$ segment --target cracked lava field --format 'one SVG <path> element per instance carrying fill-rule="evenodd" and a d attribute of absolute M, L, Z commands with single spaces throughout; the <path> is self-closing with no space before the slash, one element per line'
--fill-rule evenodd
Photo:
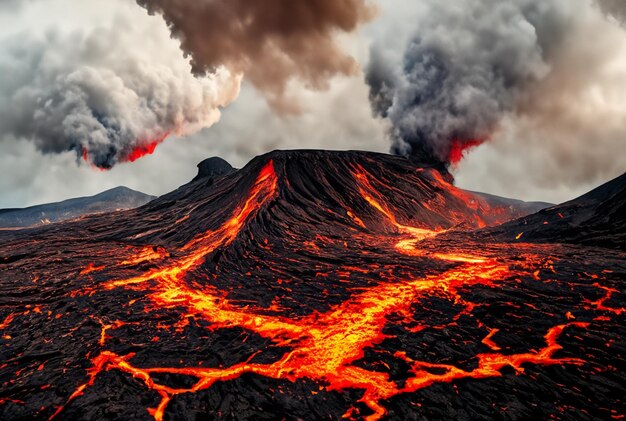
<path fill-rule="evenodd" d="M 294 151 L 269 153 L 233 174 L 197 180 L 138 209 L 90 217 L 46 227 L 0 233 L 0 420 L 47 420 L 322 419 L 625 419 L 626 315 L 626 255 L 624 248 L 595 246 L 591 240 L 559 242 L 557 229 L 550 242 L 530 243 L 515 223 L 491 228 L 520 217 L 511 206 L 498 206 L 453 186 L 435 169 L 417 167 L 401 157 L 353 152 Z M 547 219 L 528 229 L 536 231 L 553 222 Z M 533 218 L 519 223 L 533 225 Z"/>

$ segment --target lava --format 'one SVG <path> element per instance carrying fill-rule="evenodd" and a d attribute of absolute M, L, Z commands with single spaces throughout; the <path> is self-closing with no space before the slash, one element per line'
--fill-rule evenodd
<path fill-rule="evenodd" d="M 410 234 L 413 240 L 419 240 L 434 236 L 442 230 L 434 230 L 425 228 L 421 228 L 403 225 L 397 222 L 396 217 L 389 211 L 385 205 L 381 204 L 380 199 L 375 198 L 378 194 L 369 181 L 363 168 L 359 168 L 353 174 L 359 186 L 359 190 L 363 198 L 373 207 L 377 210 L 394 226 L 400 231 L 406 233 Z"/>
<path fill-rule="evenodd" d="M 99 271 L 105 268 L 105 266 L 97 266 L 92 263 L 89 264 L 89 265 L 80 271 L 79 275 L 85 275 L 94 272 Z"/>
<path fill-rule="evenodd" d="M 110 220 L 88 228 L 102 236 L 101 242 L 66 245 L 51 235 L 54 252 L 32 258 L 27 254 L 39 240 L 36 236 L 13 244 L 10 277 L 23 288 L 15 294 L 42 293 L 44 299 L 1 314 L 1 381 L 8 393 L 0 393 L 0 416 L 34 405 L 30 418 L 97 418 L 123 407 L 113 393 L 136 394 L 130 418 L 140 413 L 158 420 L 187 416 L 184 402 L 193 402 L 197 417 L 229 417 L 207 394 L 244 382 L 254 382 L 249 390 L 234 389 L 237 396 L 291 393 L 287 399 L 301 403 L 305 414 L 314 406 L 307 398 L 331 397 L 331 411 L 303 416 L 277 406 L 285 418 L 403 419 L 441 413 L 440 401 L 460 402 L 462 390 L 470 390 L 475 401 L 506 406 L 501 393 L 522 394 L 531 389 L 555 391 L 556 417 L 591 400 L 611 396 L 608 392 L 593 398 L 580 384 L 599 383 L 615 394 L 619 365 L 606 357 L 622 351 L 618 325 L 625 312 L 618 283 L 621 260 L 598 260 L 609 252 L 523 243 L 475 242 L 473 235 L 462 229 L 459 202 L 469 209 L 466 226 L 477 227 L 495 209 L 457 190 L 424 169 L 405 173 L 424 183 L 424 194 L 406 203 L 387 177 L 376 177 L 364 163 L 341 166 L 342 179 L 332 179 L 338 191 L 354 193 L 350 201 L 328 195 L 337 205 L 326 204 L 308 183 L 290 177 L 285 162 L 269 159 L 250 172 L 223 179 L 221 188 L 203 180 L 191 186 L 207 195 L 189 200 L 190 193 L 164 199 L 176 203 L 174 211 L 157 204 L 155 213 L 134 222 L 125 238 L 143 238 L 141 244 L 120 239 L 103 228 Z M 600 418 L 608 414 L 605 403 L 581 408 Z M 21 334 L 22 327 L 46 325 L 34 340 Z M 52 275 L 44 264 L 47 258 L 65 267 Z M 27 267 L 44 268 L 37 276 L 20 277 Z M 535 412 L 485 414 L 527 418 Z M 453 202 L 448 221 L 436 214 Z M 426 212 L 413 220 L 409 205 Z M 162 218 L 169 221 L 164 232 L 156 229 Z M 443 393 L 434 401 L 424 401 L 431 393 Z M 236 202 L 222 196 L 236 191 Z M 61 304 L 45 300 L 62 296 Z M 616 404 L 611 416 L 622 412 Z M 101 406 L 101 412 L 83 412 Z"/>
<path fill-rule="evenodd" d="M 556 341 L 567 326 L 586 327 L 586 323 L 572 323 L 552 327 L 545 336 L 546 346 L 536 351 L 509 355 L 495 352 L 501 349 L 490 339 L 499 330 L 493 329 L 483 341 L 494 353 L 477 354 L 478 367 L 470 371 L 448 364 L 435 364 L 411 359 L 399 351 L 395 356 L 410 364 L 412 375 L 402 387 L 390 380 L 387 374 L 366 369 L 352 364 L 363 357 L 365 349 L 380 343 L 387 337 L 383 332 L 391 313 L 407 314 L 415 303 L 429 296 L 437 296 L 471 307 L 460 295 L 460 290 L 476 285 L 495 287 L 499 279 L 505 279 L 510 273 L 508 267 L 493 260 L 475 256 L 440 253 L 426 253 L 417 246 L 419 242 L 442 232 L 400 224 L 370 184 L 364 170 L 354 174 L 363 198 L 404 236 L 395 246 L 399 252 L 463 263 L 441 274 L 412 279 L 385 281 L 352 297 L 329 311 L 299 318 L 269 315 L 245 309 L 231 303 L 213 288 L 198 289 L 190 287 L 185 279 L 211 252 L 232 242 L 250 218 L 275 195 L 277 180 L 271 161 L 261 171 L 246 200 L 222 226 L 193 239 L 180 249 L 188 255 L 175 259 L 158 270 L 152 270 L 136 277 L 107 282 L 106 288 L 133 287 L 152 280 L 155 284 L 145 289 L 153 303 L 151 310 L 170 307 L 185 308 L 187 314 L 200 316 L 210 322 L 212 330 L 237 326 L 250 330 L 281 345 L 293 347 L 278 360 L 270 364 L 242 363 L 222 368 L 174 367 L 138 367 L 132 364 L 133 354 L 121 355 L 105 350 L 93 358 L 88 381 L 77 388 L 70 396 L 66 405 L 81 395 L 87 387 L 93 386 L 96 377 L 105 370 L 118 370 L 129 374 L 160 395 L 161 400 L 157 407 L 147 409 L 156 421 L 161 421 L 172 397 L 180 394 L 193 393 L 209 388 L 216 382 L 231 380 L 245 373 L 253 373 L 276 379 L 294 380 L 304 378 L 319 382 L 327 390 L 364 389 L 361 400 L 373 413 L 365 418 L 371 421 L 380 419 L 387 412 L 381 402 L 398 394 L 413 392 L 437 382 L 450 382 L 465 378 L 501 377 L 500 369 L 508 365 L 521 373 L 523 364 L 582 364 L 583 360 L 572 358 L 554 358 L 554 353 L 562 348 Z M 161 384 L 152 377 L 156 373 L 183 374 L 197 379 L 193 386 L 186 388 L 173 388 Z M 123 322 L 103 324 L 100 343 L 105 346 L 106 330 L 121 326 Z M 146 250 L 139 252 L 134 262 L 145 261 Z M 359 411 L 352 407 L 344 416 L 351 417 Z M 356 225 L 363 226 L 359 217 L 352 215 Z M 60 406 L 52 418 L 64 411 Z M 164 257 L 147 252 L 148 257 Z"/>
<path fill-rule="evenodd" d="M 161 247 L 144 247 L 138 249 L 131 257 L 125 260 L 120 263 L 122 265 L 137 265 L 141 263 L 149 262 L 155 260 L 161 260 L 169 257 L 169 253 L 165 249 Z"/>
<path fill-rule="evenodd" d="M 486 345 L 491 349 L 494 351 L 498 351 L 502 349 L 492 340 L 493 336 L 499 332 L 499 329 L 494 328 L 489 330 L 489 333 L 481 342 Z"/>
<path fill-rule="evenodd" d="M 619 292 L 618 290 L 604 286 L 603 286 L 596 282 L 592 286 L 597 288 L 605 292 L 605 295 L 599 299 L 594 301 L 588 300 L 587 299 L 587 303 L 597 310 L 602 311 L 609 312 L 613 313 L 617 315 L 621 315 L 622 313 L 626 313 L 626 308 L 622 307 L 620 308 L 616 308 L 610 307 L 605 305 L 605 302 L 611 299 L 612 295 Z"/>

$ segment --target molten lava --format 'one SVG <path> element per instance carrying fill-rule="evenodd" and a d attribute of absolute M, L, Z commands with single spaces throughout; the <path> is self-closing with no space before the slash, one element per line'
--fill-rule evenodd
<path fill-rule="evenodd" d="M 450 382 L 465 378 L 499 377 L 501 368 L 509 366 L 521 373 L 523 364 L 582 364 L 583 360 L 575 358 L 554 358 L 554 353 L 562 348 L 557 342 L 562 330 L 571 326 L 586 328 L 588 323 L 568 323 L 550 328 L 545 336 L 545 346 L 534 352 L 504 354 L 495 352 L 500 349 L 491 339 L 498 329 L 491 330 L 483 341 L 493 352 L 477 354 L 478 367 L 468 371 L 449 364 L 435 364 L 412 359 L 399 351 L 396 355 L 411 366 L 411 376 L 402 387 L 390 380 L 387 374 L 352 365 L 364 355 L 364 350 L 381 342 L 386 338 L 383 330 L 391 313 L 407 314 L 415 303 L 426 297 L 436 295 L 471 309 L 472 303 L 465 302 L 459 293 L 461 289 L 476 285 L 495 287 L 497 282 L 510 274 L 508 267 L 493 260 L 475 256 L 438 253 L 428 254 L 432 258 L 464 263 L 439 275 L 410 279 L 400 279 L 384 282 L 352 297 L 328 312 L 300 318 L 267 315 L 230 304 L 219 292 L 210 288 L 199 290 L 190 288 L 185 279 L 210 253 L 231 243 L 249 219 L 276 194 L 277 178 L 271 161 L 261 171 L 245 203 L 220 227 L 195 238 L 180 249 L 186 254 L 162 267 L 132 278 L 109 281 L 104 288 L 128 287 L 137 289 L 137 284 L 154 283 L 145 289 L 153 303 L 151 311 L 169 307 L 184 307 L 188 314 L 202 317 L 211 323 L 211 329 L 242 327 L 281 344 L 293 344 L 293 349 L 271 364 L 254 364 L 249 361 L 224 368 L 170 367 L 138 367 L 131 362 L 135 354 L 119 355 L 105 350 L 93 359 L 88 382 L 79 386 L 69 398 L 68 403 L 82 394 L 86 387 L 92 386 L 97 376 L 104 370 L 119 370 L 139 379 L 162 397 L 158 407 L 147 409 L 157 421 L 162 421 L 168 404 L 174 395 L 192 393 L 212 387 L 216 381 L 232 380 L 248 372 L 277 379 L 294 380 L 304 378 L 320 382 L 326 390 L 364 389 L 361 400 L 374 412 L 365 418 L 371 421 L 380 419 L 387 412 L 381 402 L 398 394 L 413 392 L 437 382 Z M 439 232 L 400 224 L 388 208 L 380 202 L 363 169 L 354 174 L 364 199 L 404 235 L 396 244 L 396 250 L 413 255 L 423 255 L 417 244 L 425 238 L 436 236 Z M 157 373 L 176 374 L 195 377 L 197 381 L 189 388 L 173 388 L 159 383 L 152 376 Z M 351 417 L 358 412 L 352 407 L 343 417 Z M 61 406 L 52 417 L 63 412 Z"/>
<path fill-rule="evenodd" d="M 336 190 L 353 195 L 350 203 L 330 194 L 323 203 L 309 184 L 289 175 L 288 164 L 269 159 L 248 179 L 246 174 L 223 180 L 223 189 L 194 202 L 181 195 L 176 197 L 180 211 L 169 215 L 161 209 L 148 224 L 127 236 L 147 239 L 141 244 L 120 244 L 106 236 L 106 246 L 80 251 L 91 259 L 71 272 L 80 280 L 64 297 L 64 305 L 37 304 L 2 316 L 0 325 L 9 349 L 19 326 L 45 317 L 50 327 L 78 314 L 81 320 L 57 338 L 41 339 L 44 344 L 83 333 L 89 339 L 77 363 L 58 365 L 57 353 L 27 350 L 5 359 L 0 369 L 12 372 L 12 378 L 2 377 L 6 390 L 22 390 L 42 373 L 56 369 L 56 381 L 66 383 L 37 410 L 37 416 L 52 419 L 81 417 L 80 411 L 117 404 L 107 385 L 122 380 L 137 394 L 146 393 L 137 416 L 148 415 L 159 421 L 185 413 L 185 401 L 195 409 L 208 402 L 207 417 L 254 418 L 254 414 L 224 413 L 210 397 L 238 384 L 255 384 L 248 389 L 237 390 L 233 396 L 295 394 L 296 402 L 317 399 L 330 410 L 310 415 L 311 403 L 303 404 L 304 417 L 378 420 L 384 417 L 403 419 L 443 409 L 425 400 L 429 393 L 449 393 L 446 398 L 455 403 L 463 390 L 477 390 L 473 396 L 504 408 L 492 413 L 505 417 L 507 409 L 499 392 L 517 394 L 535 384 L 565 397 L 554 403 L 555 416 L 570 417 L 577 405 L 586 405 L 574 385 L 565 384 L 573 376 L 618 376 L 616 365 L 601 359 L 622 344 L 585 340 L 613 331 L 624 315 L 623 295 L 613 282 L 620 273 L 591 265 L 574 280 L 568 265 L 578 257 L 576 250 L 519 243 L 475 244 L 468 233 L 454 228 L 462 216 L 454 209 L 445 220 L 440 217 L 439 207 L 463 202 L 476 213 L 467 218 L 472 227 L 480 226 L 490 209 L 432 175 L 430 181 L 435 188 L 410 205 L 425 211 L 422 219 L 411 221 L 410 213 L 396 207 L 388 191 L 396 188 L 383 177 L 375 177 L 363 163 L 342 166 L 346 188 L 333 179 Z M 8 396 L 0 395 L 0 405 L 15 411 L 28 404 L 28 396 L 14 392 Z M 621 410 L 603 405 L 585 407 L 585 412 L 621 417 Z M 150 237 L 156 218 L 169 218 L 168 231 L 161 237 Z M 222 195 L 246 185 L 236 204 L 223 206 Z M 44 277 L 25 281 L 51 295 Z M 210 356 L 225 340 L 227 353 L 212 361 Z M 593 262 L 594 251 L 587 251 L 581 259 Z M 290 207 L 285 204 L 307 202 L 311 207 Z M 105 412 L 90 413 L 83 417 L 103 417 Z M 200 211 L 205 208 L 213 209 L 209 219 Z M 53 287 L 67 281 L 54 277 Z M 446 200 L 432 192 L 445 191 Z M 37 355 L 51 355 L 41 363 Z M 607 380 L 608 388 L 620 387 Z"/>

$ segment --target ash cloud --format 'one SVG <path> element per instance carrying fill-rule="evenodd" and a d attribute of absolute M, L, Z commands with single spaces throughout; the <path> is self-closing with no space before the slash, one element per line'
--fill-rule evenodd
<path fill-rule="evenodd" d="M 186 0 L 137 0 L 138 4 L 144 7 L 151 13 L 161 14 L 168 24 L 174 37 L 180 40 L 184 51 L 190 56 L 195 74 L 205 74 L 222 65 L 236 72 L 241 72 L 258 89 L 263 92 L 271 106 L 276 110 L 286 112 L 298 111 L 298 106 L 286 93 L 290 81 L 297 80 L 314 89 L 327 89 L 330 78 L 336 75 L 353 75 L 358 69 L 356 61 L 342 51 L 335 38 L 335 34 L 352 32 L 360 25 L 373 17 L 374 9 L 366 0 L 227 0 L 190 1 Z"/>
<path fill-rule="evenodd" d="M 591 29 L 588 21 L 594 16 L 594 6 L 590 0 L 468 0 L 450 2 L 426 0 L 420 4 L 425 8 L 415 23 L 414 32 L 406 47 L 401 64 L 391 66 L 381 59 L 383 47 L 374 44 L 366 79 L 370 87 L 370 102 L 375 115 L 387 117 L 391 124 L 390 136 L 394 153 L 417 156 L 424 161 L 445 166 L 458 162 L 466 150 L 488 140 L 501 131 L 504 119 L 533 118 L 544 99 L 562 95 L 554 79 L 573 81 L 581 71 L 580 66 L 587 60 L 608 61 L 608 57 L 589 53 L 582 47 L 578 58 L 567 63 L 571 36 Z M 623 17 L 626 5 L 622 0 L 599 0 L 600 9 L 614 17 Z M 579 77 L 580 86 L 574 87 L 574 91 L 585 88 L 588 81 Z"/>
<path fill-rule="evenodd" d="M 626 23 L 626 1 L 622 0 L 596 0 L 598 4 L 602 11 L 608 15 L 613 17 L 618 20 L 623 24 Z"/>
<path fill-rule="evenodd" d="M 149 17 L 133 4 L 131 8 L 120 8 L 109 22 L 83 30 L 64 31 L 53 26 L 40 35 L 24 31 L 0 38 L 0 125 L 4 136 L 31 140 L 42 153 L 60 153 L 70 150 L 99 168 L 109 168 L 121 161 L 132 160 L 167 135 L 183 135 L 193 133 L 216 122 L 220 115 L 219 108 L 230 103 L 238 94 L 240 77 L 221 67 L 202 77 L 193 77 L 189 64 L 159 18 Z"/>
<path fill-rule="evenodd" d="M 425 18 L 416 23 L 417 31 L 406 47 L 401 70 L 381 72 L 375 59 L 368 68 L 373 110 L 377 115 L 388 116 L 392 123 L 392 152 L 416 156 L 432 162 L 447 164 L 458 159 L 463 150 L 484 141 L 495 131 L 504 115 L 515 110 L 529 88 L 542 80 L 549 73 L 551 57 L 558 44 L 568 31 L 570 12 L 562 1 L 514 0 L 467 0 L 460 2 L 446 2 L 427 0 Z M 372 74 L 385 83 L 370 83 Z"/>
<path fill-rule="evenodd" d="M 209 1 L 138 0 L 137 4 L 124 0 L 95 0 L 88 5 L 67 0 L 23 1 L 8 0 L 0 5 L 0 22 L 22 22 L 0 37 L 0 125 L 4 139 L 28 139 L 43 153 L 75 152 L 79 161 L 85 160 L 99 168 L 109 169 L 119 162 L 132 161 L 149 152 L 167 136 L 187 136 L 212 125 L 220 119 L 220 109 L 237 99 L 243 76 L 266 96 L 274 110 L 290 112 L 298 109 L 286 93 L 291 81 L 296 80 L 313 90 L 329 88 L 332 76 L 353 74 L 359 69 L 354 59 L 343 52 L 336 42 L 336 34 L 350 32 L 372 16 L 373 10 L 364 0 L 318 0 L 306 1 L 274 0 L 263 2 L 249 0 Z M 59 10 L 72 10 L 71 26 Z M 99 10 L 103 16 L 84 17 L 95 14 L 92 9 Z"/>

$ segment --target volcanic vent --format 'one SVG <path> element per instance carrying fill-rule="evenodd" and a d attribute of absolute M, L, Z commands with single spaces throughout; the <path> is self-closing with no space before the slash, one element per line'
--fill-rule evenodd
<path fill-rule="evenodd" d="M 138 209 L 43 228 L 2 233 L 0 249 L 0 327 L 2 335 L 0 417 L 4 419 L 305 419 L 526 418 L 533 417 L 566 419 L 623 417 L 624 313 L 625 253 L 616 250 L 552 244 L 534 245 L 515 240 L 498 240 L 474 230 L 522 216 L 514 205 L 496 205 L 486 197 L 456 189 L 438 169 L 415 165 L 405 158 L 359 152 L 288 151 L 259 156 L 242 170 L 210 173 Z"/>

